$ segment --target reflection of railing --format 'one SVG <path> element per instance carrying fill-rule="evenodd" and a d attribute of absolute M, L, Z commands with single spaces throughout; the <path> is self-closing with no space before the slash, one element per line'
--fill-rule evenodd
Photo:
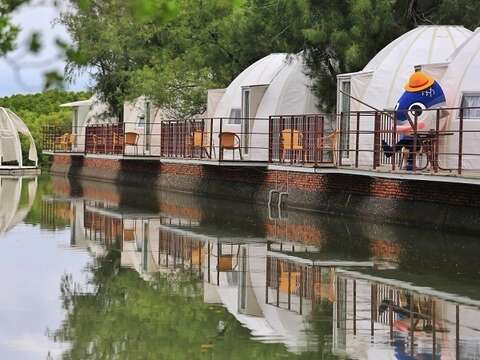
<path fill-rule="evenodd" d="M 204 253 L 203 246 L 203 242 L 195 239 L 189 236 L 177 234 L 171 231 L 159 229 L 159 253 L 164 256 L 160 256 L 160 265 L 176 268 L 178 265 L 182 268 L 188 267 L 190 270 L 196 269 L 201 272 Z"/>
<path fill-rule="evenodd" d="M 335 299 L 333 279 L 331 269 L 326 269 L 322 273 L 322 268 L 318 266 L 312 266 L 283 259 L 267 256 L 266 293 L 266 303 L 279 307 L 284 307 L 288 310 L 295 311 L 302 314 L 305 300 L 309 300 L 312 305 L 320 301 L 327 299 L 333 302 Z"/>
<path fill-rule="evenodd" d="M 69 226 L 72 218 L 71 204 L 70 201 L 59 201 L 53 200 L 49 201 L 45 200 L 42 202 L 41 219 L 41 223 L 42 227 L 54 229 L 58 227 L 64 227 Z"/>
<path fill-rule="evenodd" d="M 85 237 L 90 240 L 101 243 L 107 246 L 113 245 L 113 244 L 122 240 L 123 234 L 123 227 L 122 220 L 102 214 L 90 211 L 85 206 L 84 211 L 84 225 Z"/>

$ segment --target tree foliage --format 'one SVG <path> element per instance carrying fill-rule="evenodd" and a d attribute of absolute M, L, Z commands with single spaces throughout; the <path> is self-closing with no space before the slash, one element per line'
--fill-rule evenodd
<path fill-rule="evenodd" d="M 335 101 L 336 74 L 361 70 L 372 57 L 388 43 L 413 27 L 424 24 L 459 24 L 471 29 L 477 27 L 480 3 L 467 0 L 340 0 L 336 1 L 324 0 L 198 0 L 156 1 L 141 0 L 132 5 L 132 1 L 108 0 L 71 0 L 74 10 L 62 16 L 62 22 L 66 24 L 75 41 L 75 47 L 69 50 L 69 69 L 79 71 L 92 68 L 96 83 L 95 90 L 117 110 L 123 100 L 145 94 L 162 107 L 179 116 L 187 116 L 202 112 L 205 107 L 205 93 L 208 88 L 227 86 L 234 77 L 256 60 L 273 52 L 294 52 L 305 51 L 309 74 L 314 80 L 314 88 L 321 106 L 332 111 Z"/>
<path fill-rule="evenodd" d="M 0 0 L 0 56 L 2 56 L 13 49 L 15 44 L 15 40 L 19 31 L 19 28 L 11 23 L 11 13 L 16 9 L 23 4 L 27 2 L 27 0 Z"/>
<path fill-rule="evenodd" d="M 333 309 L 332 305 L 323 305 L 316 308 L 312 325 L 313 338 L 318 335 L 318 353 L 306 352 L 299 354 L 291 353 L 280 343 L 263 343 L 251 337 L 249 330 L 241 325 L 224 307 L 204 303 L 202 281 L 189 272 L 181 272 L 157 274 L 149 283 L 145 282 L 134 270 L 120 267 L 120 254 L 118 250 L 110 249 L 105 257 L 96 259 L 88 269 L 91 280 L 88 288 L 95 290 L 87 292 L 77 285 L 69 274 L 64 276 L 61 286 L 61 297 L 66 313 L 66 318 L 59 329 L 52 333 L 53 340 L 62 343 L 68 342 L 71 346 L 63 355 L 63 359 L 206 359 L 275 359 L 282 358 L 309 359 L 320 354 L 326 359 L 338 359 L 331 352 L 332 321 L 331 316 Z M 324 346 L 330 342 L 330 346 Z"/>

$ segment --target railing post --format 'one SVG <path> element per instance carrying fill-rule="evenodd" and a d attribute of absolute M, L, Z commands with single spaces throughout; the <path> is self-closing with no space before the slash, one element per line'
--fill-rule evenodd
<path fill-rule="evenodd" d="M 393 115 L 393 134 L 391 142 L 394 147 L 396 143 L 397 125 L 396 116 L 396 112 L 394 112 Z M 396 151 L 393 151 L 392 156 L 392 171 L 395 171 L 396 169 Z"/>
<path fill-rule="evenodd" d="M 125 147 L 126 149 L 125 140 L 125 133 L 126 131 L 125 126 L 125 122 L 122 122 L 122 127 L 121 138 L 122 154 L 124 157 L 125 153 Z"/>
<path fill-rule="evenodd" d="M 436 109 L 436 122 L 435 133 L 435 137 L 432 142 L 431 147 L 432 145 L 431 153 L 432 151 L 433 164 L 431 164 L 433 167 L 434 173 L 438 173 L 439 163 L 439 153 L 438 155 L 439 148 L 440 134 L 439 136 L 440 122 L 440 109 Z"/>
<path fill-rule="evenodd" d="M 417 150 L 417 143 L 418 131 L 417 133 L 418 125 L 418 117 L 417 113 L 415 113 L 414 120 L 414 130 L 413 149 L 413 161 L 412 168 L 414 173 L 416 170 Z"/>
<path fill-rule="evenodd" d="M 310 121 L 308 120 L 311 118 L 307 118 L 304 114 L 302 120 L 302 127 L 304 135 L 302 137 L 302 147 L 301 154 L 302 158 L 301 160 L 303 165 L 305 162 L 306 156 L 310 153 L 308 152 L 306 144 L 307 144 L 310 137 L 309 131 L 310 129 L 309 125 Z M 299 131 L 299 134 L 303 133 Z"/>
<path fill-rule="evenodd" d="M 342 166 L 343 151 L 342 146 L 344 142 L 342 140 L 344 135 L 343 132 L 343 124 L 344 112 L 341 112 L 340 115 L 339 122 L 338 120 L 339 127 L 338 125 L 339 132 L 339 136 L 337 146 L 338 144 L 337 151 L 337 158 L 338 166 Z"/>
<path fill-rule="evenodd" d="M 315 115 L 314 120 L 314 165 L 316 168 L 318 165 L 318 152 L 322 150 L 319 150 L 319 147 L 321 148 L 323 147 L 323 143 L 322 142 L 322 146 L 319 146 L 318 139 L 318 125 L 319 119 L 318 115 Z"/>
<path fill-rule="evenodd" d="M 268 123 L 269 121 L 268 127 L 269 131 L 268 129 L 268 162 L 270 163 L 272 162 L 273 154 L 272 155 L 273 149 L 273 131 L 272 116 L 269 116 Z"/>
<path fill-rule="evenodd" d="M 463 108 L 460 109 L 459 120 L 459 146 L 458 165 L 458 174 L 460 175 L 462 174 L 462 170 L 463 164 L 462 165 L 463 157 L 462 153 L 463 151 Z"/>
<path fill-rule="evenodd" d="M 283 144 L 283 140 L 282 136 L 283 132 L 281 131 L 285 130 L 285 121 L 283 116 L 280 116 L 279 121 L 279 131 L 278 135 L 279 151 L 279 159 L 281 163 L 285 162 L 285 144 Z"/>
<path fill-rule="evenodd" d="M 294 159 L 293 140 L 293 126 L 294 128 L 293 120 L 293 116 L 291 116 L 290 119 L 290 130 L 291 134 L 290 139 L 290 163 L 292 166 Z"/>
<path fill-rule="evenodd" d="M 205 120 L 203 117 L 201 120 L 201 145 L 200 154 L 200 158 L 203 159 L 204 144 L 204 140 Z M 192 150 L 192 158 L 193 156 L 193 148 Z"/>
<path fill-rule="evenodd" d="M 89 130 L 89 126 L 87 126 L 85 127 L 84 142 L 84 155 L 88 154 L 87 153 L 88 139 Z"/>
<path fill-rule="evenodd" d="M 186 149 L 187 144 L 186 143 L 189 135 L 187 135 L 188 130 L 187 127 L 187 121 L 183 120 L 183 134 L 182 138 L 183 148 L 183 152 L 182 157 L 185 158 L 186 158 L 186 154 L 187 148 Z"/>
<path fill-rule="evenodd" d="M 355 154 L 355 168 L 358 168 L 359 164 L 359 141 L 360 129 L 359 131 L 360 123 L 360 112 L 357 112 L 356 117 L 356 135 Z"/>
<path fill-rule="evenodd" d="M 375 111 L 374 116 L 374 131 L 373 158 L 373 169 L 375 170 L 379 164 L 379 155 L 378 151 L 380 144 L 380 120 L 379 113 Z"/>
<path fill-rule="evenodd" d="M 213 132 L 214 128 L 213 127 L 214 123 L 213 118 L 210 118 L 210 137 L 209 141 L 210 147 L 210 159 L 212 156 L 212 150 L 214 154 L 215 153 L 213 147 Z"/>
<path fill-rule="evenodd" d="M 220 118 L 219 133 L 219 161 L 223 161 L 223 150 L 222 141 L 223 123 L 223 118 Z"/>

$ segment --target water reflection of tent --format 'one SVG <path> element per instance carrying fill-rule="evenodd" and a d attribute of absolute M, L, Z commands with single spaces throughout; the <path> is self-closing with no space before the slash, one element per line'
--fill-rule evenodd
<path fill-rule="evenodd" d="M 31 208 L 36 195 L 37 185 L 37 178 L 12 177 L 2 176 L 0 178 L 0 201 L 2 205 L 0 208 L 0 233 L 4 233 L 12 228 L 26 217 Z M 22 199 L 22 193 L 25 193 L 26 189 L 26 199 Z"/>

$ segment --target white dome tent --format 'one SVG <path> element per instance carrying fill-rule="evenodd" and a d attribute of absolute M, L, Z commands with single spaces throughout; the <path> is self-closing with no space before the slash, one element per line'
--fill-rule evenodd
<path fill-rule="evenodd" d="M 23 168 L 23 161 L 21 143 L 19 134 L 26 136 L 29 142 L 28 160 L 35 162 L 35 168 L 38 164 L 37 150 L 32 136 L 28 128 L 22 120 L 14 113 L 10 110 L 5 108 L 0 108 L 0 168 L 7 166 L 10 168 L 13 166 L 5 164 L 16 163 L 19 168 Z"/>
<path fill-rule="evenodd" d="M 241 135 L 242 151 L 248 160 L 263 161 L 268 161 L 268 134 L 269 128 L 268 117 L 274 115 L 297 115 L 318 113 L 319 111 L 316 105 L 316 99 L 310 89 L 311 80 L 305 73 L 304 60 L 302 54 L 273 53 L 259 60 L 243 71 L 226 89 L 214 109 L 207 109 L 207 113 L 216 118 L 229 118 L 223 121 L 222 131 L 230 131 Z M 215 145 L 218 146 L 219 124 L 215 123 L 213 131 Z M 215 97 L 220 93 L 216 90 Z M 225 152 L 225 158 L 230 155 Z M 216 103 L 216 101 L 209 101 L 209 103 Z"/>
<path fill-rule="evenodd" d="M 403 87 L 417 64 L 424 64 L 445 63 L 458 47 L 462 45 L 471 35 L 471 31 L 461 26 L 438 26 L 420 26 L 406 33 L 395 40 L 378 53 L 365 67 L 362 71 L 356 73 L 342 74 L 337 77 L 337 88 L 351 95 L 352 99 L 337 90 L 337 113 L 348 113 L 352 111 L 371 111 L 372 107 L 380 110 L 393 110 L 397 101 L 404 91 Z M 359 145 L 359 152 L 359 165 L 372 165 L 373 136 L 360 136 Z M 344 149 L 355 149 L 355 134 L 349 136 L 342 136 L 340 147 Z M 344 117 L 341 121 L 340 127 L 344 130 L 356 131 L 356 122 L 352 115 L 351 119 Z M 373 117 L 362 119 L 360 131 L 372 131 L 374 124 Z M 344 152 L 344 162 L 353 161 L 354 152 Z M 357 99 L 371 106 L 368 107 L 353 99 Z"/>
<path fill-rule="evenodd" d="M 450 62 L 440 82 L 445 92 L 447 103 L 447 107 L 451 108 L 462 107 L 480 107 L 480 86 L 479 82 L 480 74 L 480 28 L 477 28 L 469 40 L 454 53 Z M 472 154 L 479 154 L 478 145 L 480 142 L 480 109 L 464 110 L 463 121 L 463 152 L 462 167 L 465 169 L 480 169 L 480 156 Z M 452 130 L 455 135 L 446 137 L 444 146 L 442 151 L 453 155 L 446 155 L 441 157 L 440 161 L 441 167 L 453 168 L 457 168 L 458 164 L 459 138 L 459 111 L 450 111 L 447 126 L 448 130 Z M 425 70 L 428 71 L 430 67 L 426 66 Z"/>

